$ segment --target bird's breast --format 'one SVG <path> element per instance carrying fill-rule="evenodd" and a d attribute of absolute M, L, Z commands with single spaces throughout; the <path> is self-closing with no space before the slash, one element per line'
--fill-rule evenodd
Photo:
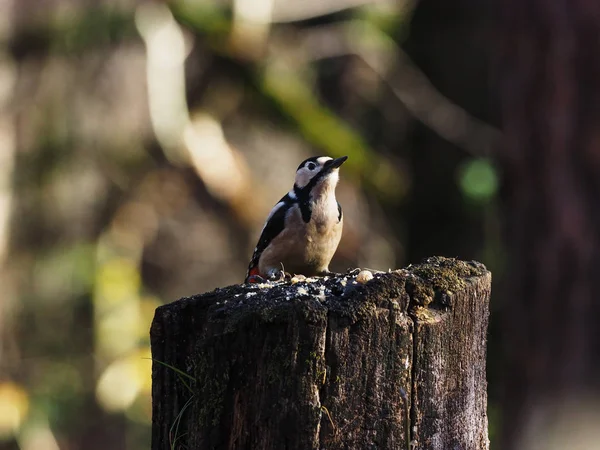
<path fill-rule="evenodd" d="M 329 229 L 335 228 L 339 221 L 338 216 L 339 218 L 338 206 L 335 197 L 331 196 L 328 198 L 314 202 L 312 206 L 312 213 L 310 223 L 312 223 L 317 230 L 321 232 L 325 232 Z"/>
<path fill-rule="evenodd" d="M 282 264 L 288 272 L 295 273 L 301 273 L 307 275 L 314 275 L 327 268 L 330 261 L 339 243 L 342 233 L 343 219 L 339 221 L 339 214 L 335 198 L 332 202 L 317 202 L 312 205 L 312 213 L 309 221 L 305 223 L 299 208 L 293 208 L 287 216 L 285 228 L 264 251 L 260 259 L 260 265 L 261 273 L 265 273 L 271 268 L 281 268 Z"/>

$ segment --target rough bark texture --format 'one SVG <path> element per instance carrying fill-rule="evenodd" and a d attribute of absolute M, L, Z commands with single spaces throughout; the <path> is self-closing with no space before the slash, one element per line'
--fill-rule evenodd
<path fill-rule="evenodd" d="M 557 429 L 577 440 L 584 434 L 572 425 L 562 428 L 557 425 L 572 414 L 569 404 L 579 399 L 596 400 L 595 410 L 599 409 L 600 375 L 600 311 L 598 299 L 598 280 L 600 276 L 600 126 L 600 2 L 588 0 L 503 0 L 499 2 L 502 34 L 498 66 L 506 143 L 498 156 L 505 179 L 503 197 L 509 264 L 510 291 L 502 304 L 504 314 L 503 337 L 507 360 L 503 373 L 502 441 L 498 447 L 504 450 L 531 448 L 523 442 L 525 435 L 531 433 L 548 440 L 549 433 Z"/>
<path fill-rule="evenodd" d="M 153 362 L 153 450 L 177 448 L 202 449 L 340 449 L 408 448 L 407 429 L 418 449 L 487 449 L 485 347 L 491 277 L 483 265 L 442 258 L 430 258 L 424 264 L 389 273 L 381 273 L 365 284 L 357 283 L 353 275 L 296 283 L 283 283 L 267 286 L 233 286 L 158 307 L 151 331 Z"/>

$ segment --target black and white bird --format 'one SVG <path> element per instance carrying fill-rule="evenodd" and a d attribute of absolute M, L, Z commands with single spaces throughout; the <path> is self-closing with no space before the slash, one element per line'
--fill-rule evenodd
<path fill-rule="evenodd" d="M 245 280 L 246 284 L 266 279 L 273 280 L 282 278 L 284 273 L 299 274 L 310 276 L 330 273 L 328 267 L 341 239 L 343 224 L 343 216 L 341 206 L 336 200 L 335 191 L 339 178 L 339 168 L 347 159 L 347 155 L 336 159 L 325 156 L 307 158 L 299 166 L 296 172 L 294 187 L 277 203 L 268 216 L 249 265 Z"/>

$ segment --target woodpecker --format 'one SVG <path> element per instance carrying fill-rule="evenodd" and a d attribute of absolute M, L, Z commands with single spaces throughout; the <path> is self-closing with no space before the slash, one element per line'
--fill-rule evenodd
<path fill-rule="evenodd" d="M 336 200 L 335 189 L 339 179 L 339 168 L 347 159 L 347 155 L 336 159 L 325 156 L 307 158 L 297 168 L 294 186 L 274 207 L 268 216 L 248 267 L 245 282 L 250 283 L 267 279 L 272 280 L 281 279 L 285 272 L 309 276 L 329 273 L 328 266 L 338 246 L 342 234 L 343 218 L 341 205 Z"/>

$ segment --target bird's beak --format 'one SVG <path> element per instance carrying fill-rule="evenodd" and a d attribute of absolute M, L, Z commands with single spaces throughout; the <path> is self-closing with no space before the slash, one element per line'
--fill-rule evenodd
<path fill-rule="evenodd" d="M 329 171 L 340 167 L 348 158 L 348 156 L 344 156 L 339 158 L 328 161 L 325 164 L 325 169 Z"/>

